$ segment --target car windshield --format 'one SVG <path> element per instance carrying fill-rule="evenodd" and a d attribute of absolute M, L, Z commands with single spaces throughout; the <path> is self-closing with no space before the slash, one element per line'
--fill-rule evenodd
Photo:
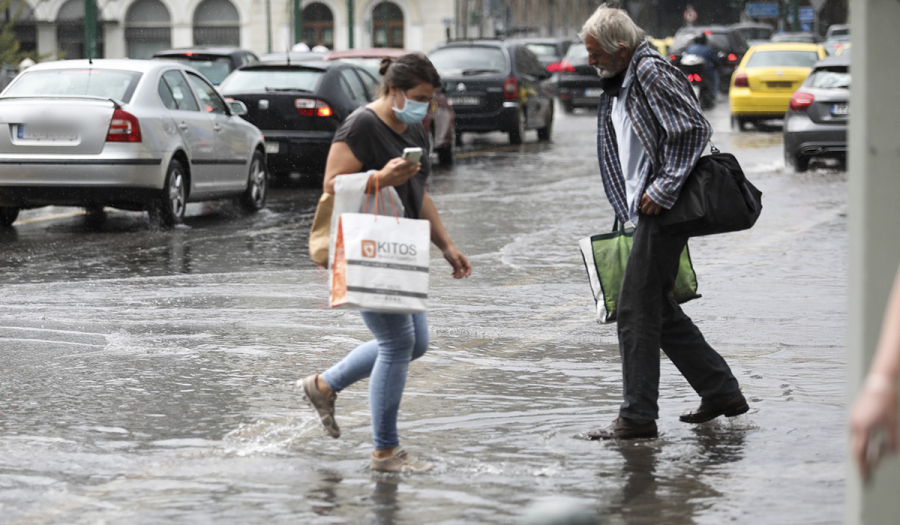
<path fill-rule="evenodd" d="M 284 67 L 269 67 L 267 68 L 254 68 L 237 70 L 223 82 L 220 88 L 223 92 L 256 92 L 290 90 L 309 92 L 314 92 L 326 71 L 315 69 L 308 69 Z"/>
<path fill-rule="evenodd" d="M 366 58 L 340 58 L 339 60 L 342 62 L 353 64 L 363 68 L 375 78 L 380 78 L 380 66 L 383 58 L 368 57 Z"/>
<path fill-rule="evenodd" d="M 588 64 L 588 51 L 583 43 L 575 43 L 570 48 L 565 57 L 573 66 L 580 66 Z"/>
<path fill-rule="evenodd" d="M 130 101 L 137 83 L 141 76 L 139 72 L 120 70 L 96 69 L 80 69 L 73 69 L 33 70 L 24 72 L 20 77 L 6 92 L 5 96 L 57 95 L 68 96 L 90 96 L 114 99 L 126 103 Z"/>
<path fill-rule="evenodd" d="M 805 84 L 810 87 L 828 89 L 835 89 L 840 88 L 849 89 L 851 80 L 849 71 L 841 69 L 830 70 L 822 69 L 813 72 L 807 80 Z"/>
<path fill-rule="evenodd" d="M 557 57 L 558 55 L 557 49 L 555 45 L 548 43 L 528 43 L 525 47 L 532 51 L 539 59 L 552 59 Z"/>
<path fill-rule="evenodd" d="M 818 54 L 814 51 L 781 50 L 783 51 L 757 51 L 752 54 L 745 65 L 746 68 L 761 67 L 810 67 L 819 60 Z"/>
<path fill-rule="evenodd" d="M 193 56 L 165 56 L 160 58 L 170 60 L 192 67 L 198 71 L 212 83 L 218 85 L 226 78 L 231 71 L 231 60 L 227 57 Z"/>
<path fill-rule="evenodd" d="M 463 47 L 451 47 L 434 50 L 428 57 L 441 76 L 455 76 L 471 74 L 479 74 L 492 72 L 505 73 L 509 70 L 508 63 L 505 54 L 500 48 L 479 46 L 467 46 Z"/>

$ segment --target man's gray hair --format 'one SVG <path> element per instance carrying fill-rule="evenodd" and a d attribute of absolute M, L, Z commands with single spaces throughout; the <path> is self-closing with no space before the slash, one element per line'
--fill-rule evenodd
<path fill-rule="evenodd" d="M 587 35 L 595 39 L 601 48 L 608 53 L 615 53 L 623 47 L 633 50 L 640 44 L 644 37 L 644 32 L 638 27 L 624 10 L 610 7 L 603 3 L 584 24 L 579 34 L 579 38 L 583 41 Z"/>

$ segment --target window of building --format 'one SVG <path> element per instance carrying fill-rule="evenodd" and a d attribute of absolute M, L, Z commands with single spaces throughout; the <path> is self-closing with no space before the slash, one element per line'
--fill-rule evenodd
<path fill-rule="evenodd" d="M 84 34 L 84 21 L 85 17 L 84 0 L 68 0 L 60 9 L 57 15 L 57 41 L 58 57 L 66 59 L 76 59 L 87 58 Z M 103 29 L 102 24 L 98 19 L 97 27 L 96 57 L 104 57 L 103 42 Z"/>
<path fill-rule="evenodd" d="M 195 45 L 220 46 L 240 46 L 240 21 L 238 12 L 234 5 L 228 0 L 204 0 L 197 8 L 194 14 L 194 23 L 193 36 Z"/>
<path fill-rule="evenodd" d="M 34 19 L 32 10 L 25 0 L 13 0 L 7 7 L 0 12 L 0 24 L 4 25 L 14 20 L 13 31 L 20 45 L 19 51 L 25 53 L 35 52 L 37 48 L 37 38 L 36 23 Z"/>
<path fill-rule="evenodd" d="M 395 4 L 391 2 L 381 2 L 374 7 L 372 16 L 373 24 L 373 47 L 404 48 L 404 25 L 403 14 L 400 8 Z"/>
<path fill-rule="evenodd" d="M 334 49 L 334 24 L 333 15 L 330 9 L 325 5 L 321 3 L 312 3 L 303 9 L 303 40 L 310 48 L 320 44 L 325 46 L 330 49 Z"/>
<path fill-rule="evenodd" d="M 135 59 L 150 59 L 154 53 L 171 47 L 171 18 L 168 10 L 160 0 L 138 0 L 128 8 L 125 19 L 125 33 L 128 49 L 128 57 Z"/>

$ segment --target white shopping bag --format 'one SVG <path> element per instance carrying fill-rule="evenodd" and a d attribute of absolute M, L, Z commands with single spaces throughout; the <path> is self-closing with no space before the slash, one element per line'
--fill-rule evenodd
<path fill-rule="evenodd" d="M 331 306 L 394 313 L 413 313 L 425 311 L 428 296 L 430 249 L 430 221 L 359 213 L 344 213 L 339 217 L 335 237 L 335 247 L 330 267 L 331 287 Z"/>
<path fill-rule="evenodd" d="M 395 188 L 391 187 L 381 188 L 376 194 L 371 187 L 371 177 L 376 174 L 377 170 L 369 170 L 368 172 L 364 172 L 339 176 L 335 178 L 335 192 L 333 209 L 331 219 L 329 255 L 329 265 L 334 258 L 335 235 L 338 221 L 342 214 L 350 212 L 370 213 L 374 210 L 383 215 L 395 215 L 404 217 L 405 209 Z M 384 202 L 390 202 L 389 206 L 385 207 Z"/>

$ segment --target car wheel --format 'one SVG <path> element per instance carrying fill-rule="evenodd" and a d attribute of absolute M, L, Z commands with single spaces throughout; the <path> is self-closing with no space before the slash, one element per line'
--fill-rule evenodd
<path fill-rule="evenodd" d="M 100 205 L 93 205 L 85 207 L 85 220 L 87 225 L 91 227 L 98 227 L 105 223 L 107 217 L 104 206 Z"/>
<path fill-rule="evenodd" d="M 263 208 L 266 202 L 268 186 L 268 179 L 266 165 L 262 155 L 259 151 L 256 151 L 253 156 L 248 177 L 247 189 L 241 198 L 241 205 L 246 212 L 255 212 Z"/>
<path fill-rule="evenodd" d="M 458 130 L 455 130 L 455 143 L 457 147 L 462 146 L 463 144 L 463 132 Z"/>
<path fill-rule="evenodd" d="M 526 129 L 525 122 L 526 124 L 526 116 L 524 111 L 519 107 L 516 118 L 515 128 L 509 131 L 509 140 L 511 144 L 517 145 L 522 143 Z"/>
<path fill-rule="evenodd" d="M 8 227 L 12 225 L 16 220 L 19 213 L 19 209 L 14 207 L 0 207 L 0 227 Z"/>
<path fill-rule="evenodd" d="M 565 114 L 571 114 L 574 112 L 574 108 L 571 104 L 567 103 L 563 103 L 562 106 Z"/>
<path fill-rule="evenodd" d="M 162 227 L 171 227 L 181 222 L 184 216 L 186 203 L 186 179 L 184 169 L 180 161 L 173 159 L 170 163 L 167 171 L 166 182 L 162 193 L 156 202 L 152 203 L 149 211 L 152 222 Z"/>
<path fill-rule="evenodd" d="M 440 163 L 444 165 L 451 165 L 455 162 L 455 158 L 457 142 L 455 136 L 448 141 L 446 145 L 436 150 L 438 157 Z"/>
<path fill-rule="evenodd" d="M 738 131 L 745 131 L 747 127 L 746 125 L 750 123 L 752 121 L 748 118 L 744 117 L 735 117 L 735 121 L 737 126 Z"/>
<path fill-rule="evenodd" d="M 554 116 L 552 108 L 549 112 L 549 116 L 544 127 L 538 129 L 538 139 L 541 141 L 548 141 L 551 139 L 553 124 L 553 118 Z"/>

